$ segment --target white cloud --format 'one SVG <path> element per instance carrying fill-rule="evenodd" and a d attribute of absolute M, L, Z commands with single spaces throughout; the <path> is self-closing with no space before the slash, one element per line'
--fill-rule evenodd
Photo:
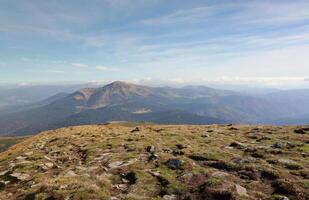
<path fill-rule="evenodd" d="M 73 63 L 71 64 L 73 67 L 80 68 L 88 68 L 88 65 L 81 63 Z"/>
<path fill-rule="evenodd" d="M 238 24 L 257 25 L 257 24 L 264 25 L 269 25 L 273 24 L 277 25 L 296 22 L 309 19 L 309 14 L 308 9 L 309 5 L 308 1 L 299 1 L 289 2 L 277 1 L 279 2 L 271 1 L 266 2 L 264 1 L 246 1 L 248 2 L 226 3 L 209 4 L 206 6 L 197 7 L 180 10 L 178 10 L 164 16 L 159 16 L 159 17 L 141 20 L 141 24 L 154 25 L 159 25 L 178 24 L 197 23 L 203 21 L 210 21 L 220 23 L 221 20 L 229 21 L 234 25 Z"/>
<path fill-rule="evenodd" d="M 95 68 L 96 70 L 101 71 L 107 71 L 109 68 L 105 66 L 101 65 L 97 65 Z"/>

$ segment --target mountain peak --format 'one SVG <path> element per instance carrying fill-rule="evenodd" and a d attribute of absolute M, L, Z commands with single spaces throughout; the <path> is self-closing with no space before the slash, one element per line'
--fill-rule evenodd
<path fill-rule="evenodd" d="M 125 86 L 129 86 L 133 85 L 133 84 L 122 81 L 115 81 L 105 86 L 121 87 Z"/>

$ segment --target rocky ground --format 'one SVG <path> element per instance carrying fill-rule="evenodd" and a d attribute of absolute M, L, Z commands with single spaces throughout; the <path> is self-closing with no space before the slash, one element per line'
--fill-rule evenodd
<path fill-rule="evenodd" d="M 237 199 L 244 200 L 258 199 L 265 200 L 309 200 L 309 127 L 288 127 L 225 125 L 197 126 L 176 126 L 144 125 L 136 126 L 111 124 L 113 125 L 101 125 L 70 127 L 46 132 L 30 138 L 0 154 L 0 200 L 21 199 L 30 200 L 35 199 L 60 200 L 81 199 L 137 199 L 192 200 L 198 199 L 223 200 Z"/>

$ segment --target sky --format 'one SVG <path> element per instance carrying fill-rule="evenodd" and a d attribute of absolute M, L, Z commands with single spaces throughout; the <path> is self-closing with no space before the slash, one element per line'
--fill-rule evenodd
<path fill-rule="evenodd" d="M 35 0 L 0 0 L 0 84 L 21 84 L 77 82 L 92 82 L 96 83 L 122 80 L 130 82 L 150 84 L 197 84 L 201 85 L 214 84 L 229 84 L 252 85 L 272 87 L 309 87 L 309 0 L 199 0 L 65 0 L 53 0 L 49 1 Z"/>

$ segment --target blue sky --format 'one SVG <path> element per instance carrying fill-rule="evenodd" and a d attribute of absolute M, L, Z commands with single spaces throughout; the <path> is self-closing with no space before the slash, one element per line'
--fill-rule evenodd
<path fill-rule="evenodd" d="M 309 72 L 309 0 L 193 0 L 188 1 L 182 0 L 61 0 L 44 1 L 37 0 L 0 0 L 0 83 L 17 83 L 21 84 L 32 83 L 89 82 L 106 82 L 116 80 L 124 80 L 138 83 L 195 84 L 249 84 L 273 86 L 284 86 L 291 85 L 300 86 L 308 84 Z"/>

